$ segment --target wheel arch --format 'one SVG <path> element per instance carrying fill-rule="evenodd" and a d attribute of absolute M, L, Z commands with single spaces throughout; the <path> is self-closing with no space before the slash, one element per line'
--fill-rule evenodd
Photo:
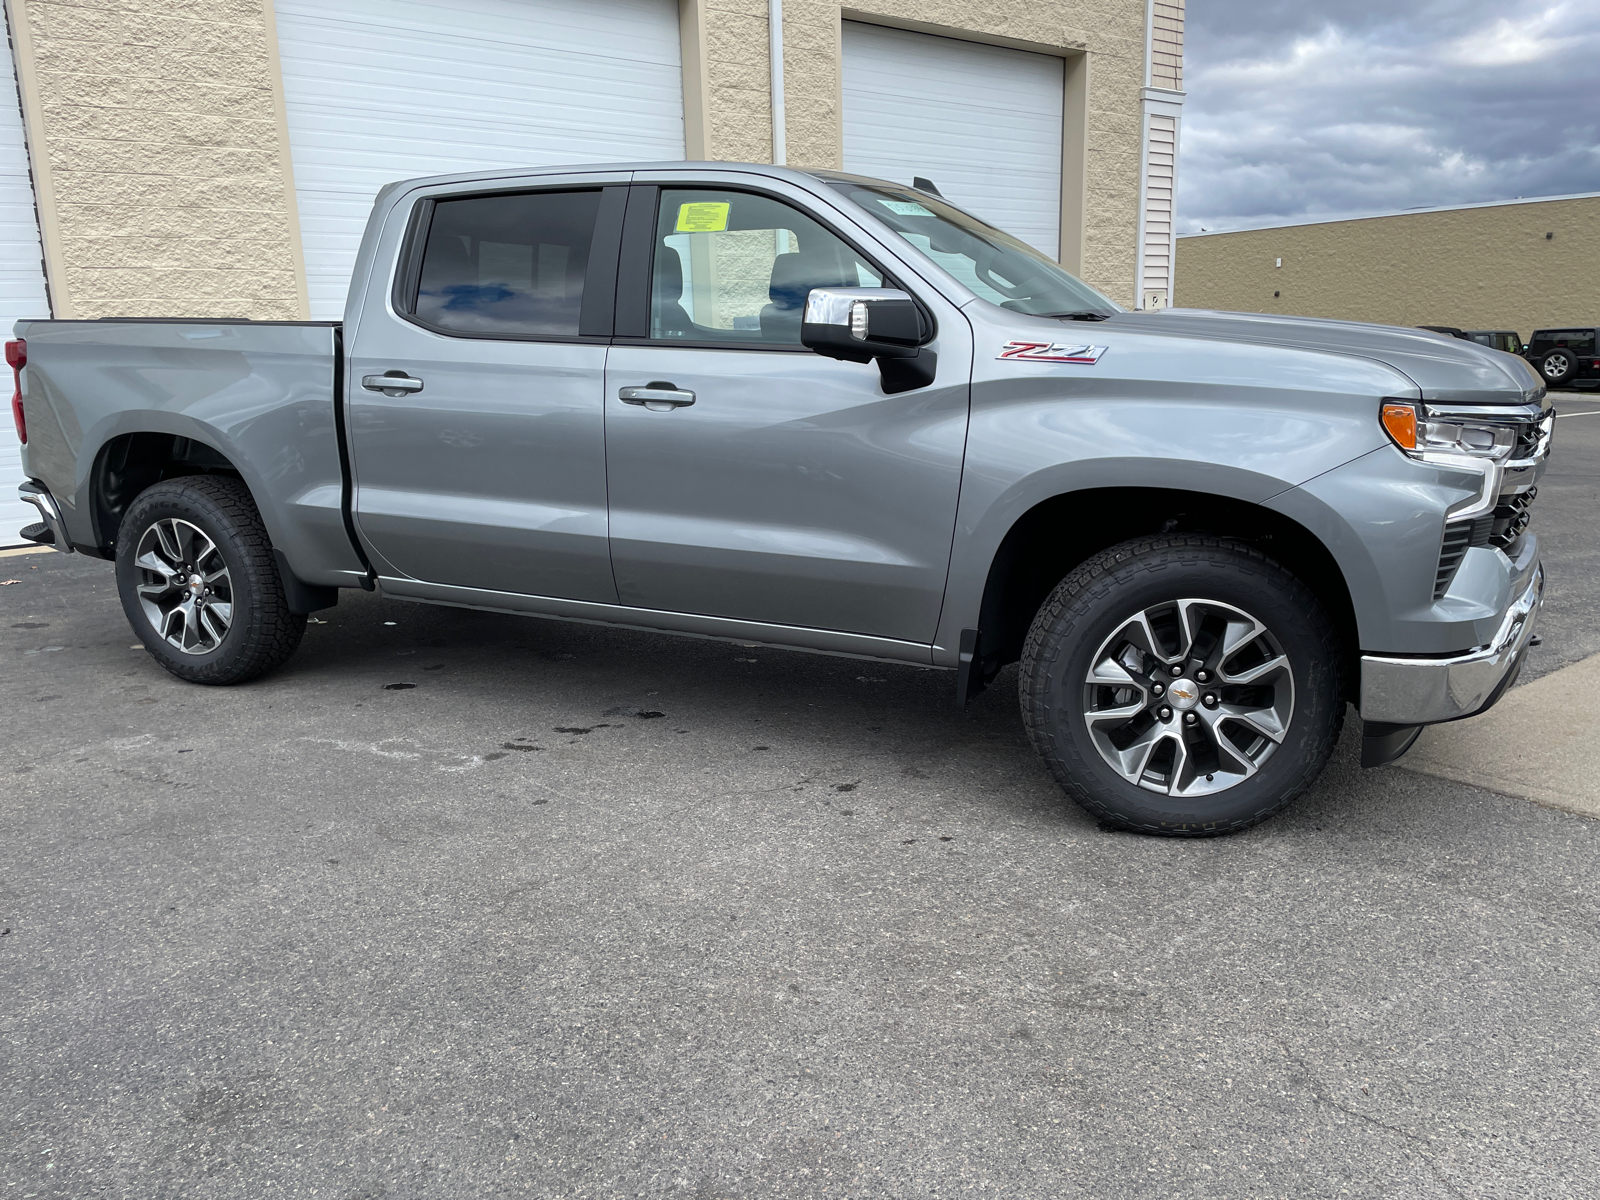
<path fill-rule="evenodd" d="M 991 560 L 978 609 L 978 650 L 972 669 L 974 683 L 986 683 L 1004 665 L 1017 661 L 1035 613 L 1055 586 L 1078 565 L 1102 550 L 1141 535 L 1166 532 L 1199 533 L 1236 539 L 1260 549 L 1307 585 L 1323 602 L 1339 634 L 1348 669 L 1359 657 L 1357 622 L 1350 588 L 1334 555 L 1315 533 L 1291 517 L 1246 499 L 1181 489 L 1138 487 L 1098 487 L 1054 495 L 1035 504 L 1016 519 L 1001 540 Z M 1354 670 L 1345 670 L 1346 679 L 1356 678 Z"/>
<path fill-rule="evenodd" d="M 254 489 L 231 457 L 209 441 L 190 434 L 150 430 L 120 432 L 108 438 L 96 452 L 81 490 L 87 509 L 94 551 L 102 557 L 113 558 L 117 532 L 124 513 L 138 495 L 152 485 L 169 479 L 193 475 L 221 475 L 239 479 L 254 498 Z"/>

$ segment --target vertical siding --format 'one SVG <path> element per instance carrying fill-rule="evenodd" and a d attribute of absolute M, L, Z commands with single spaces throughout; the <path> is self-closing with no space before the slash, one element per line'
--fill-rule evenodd
<path fill-rule="evenodd" d="M 1171 116 L 1153 114 L 1149 117 L 1148 138 L 1146 196 L 1143 217 L 1145 234 L 1143 261 L 1141 265 L 1141 292 L 1160 291 L 1170 299 L 1173 251 L 1173 216 L 1177 121 Z"/>

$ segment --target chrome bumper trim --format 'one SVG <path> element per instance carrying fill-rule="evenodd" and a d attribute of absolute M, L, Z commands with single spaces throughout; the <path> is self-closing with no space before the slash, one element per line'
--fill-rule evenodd
<path fill-rule="evenodd" d="M 18 487 L 20 499 L 36 507 L 53 537 L 53 549 L 69 554 L 74 552 L 66 534 L 65 526 L 55 499 L 45 487 L 27 480 Z"/>
<path fill-rule="evenodd" d="M 1517 666 L 1534 630 L 1535 620 L 1543 599 L 1544 573 L 1541 564 L 1523 594 L 1509 608 L 1493 642 L 1483 649 L 1447 658 L 1405 658 L 1362 656 L 1359 710 L 1364 721 L 1398 725 L 1424 725 L 1473 715 L 1494 702 Z"/>

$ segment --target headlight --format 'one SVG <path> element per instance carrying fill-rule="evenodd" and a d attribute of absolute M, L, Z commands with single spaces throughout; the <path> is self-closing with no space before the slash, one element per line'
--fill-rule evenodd
<path fill-rule="evenodd" d="M 1519 430 L 1523 422 L 1501 418 L 1474 418 L 1457 410 L 1442 414 L 1423 404 L 1386 400 L 1381 409 L 1381 424 L 1394 443 L 1411 457 L 1426 461 L 1438 456 L 1453 458 L 1465 457 L 1499 462 L 1509 459 L 1517 447 Z"/>

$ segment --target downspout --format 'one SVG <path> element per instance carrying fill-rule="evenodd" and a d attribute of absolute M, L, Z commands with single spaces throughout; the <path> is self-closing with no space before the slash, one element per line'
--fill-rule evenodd
<path fill-rule="evenodd" d="M 783 56 L 783 9 L 782 0 L 769 0 L 769 46 L 772 125 L 772 163 L 779 166 L 786 165 L 786 143 Z"/>

